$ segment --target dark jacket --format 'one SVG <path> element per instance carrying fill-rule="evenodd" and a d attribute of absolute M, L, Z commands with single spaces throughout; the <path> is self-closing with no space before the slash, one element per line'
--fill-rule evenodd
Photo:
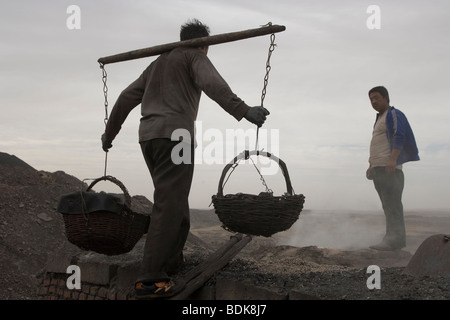
<path fill-rule="evenodd" d="M 194 128 L 199 106 L 201 91 L 217 103 L 226 111 L 238 120 L 242 119 L 250 107 L 234 94 L 228 85 L 215 68 L 205 53 L 196 48 L 180 47 L 163 54 L 150 64 L 137 80 L 130 84 L 119 96 L 114 106 L 108 121 L 105 133 L 106 140 L 112 141 L 120 130 L 121 126 L 132 109 L 141 104 L 141 118 L 139 130 L 139 142 L 160 138 L 172 138 L 172 133 L 178 129 L 184 129 L 190 134 L 191 144 L 195 142 Z"/>

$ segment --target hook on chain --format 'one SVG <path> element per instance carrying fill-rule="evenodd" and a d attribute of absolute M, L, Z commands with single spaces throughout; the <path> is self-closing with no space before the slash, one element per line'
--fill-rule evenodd
<path fill-rule="evenodd" d="M 259 26 L 262 27 L 267 27 L 272 26 L 272 22 L 268 22 L 267 24 Z"/>

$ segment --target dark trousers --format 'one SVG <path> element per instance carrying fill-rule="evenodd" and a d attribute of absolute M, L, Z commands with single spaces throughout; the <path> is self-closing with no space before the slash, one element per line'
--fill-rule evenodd
<path fill-rule="evenodd" d="M 176 165 L 172 160 L 172 149 L 181 142 L 165 139 L 154 139 L 141 143 L 141 149 L 152 178 L 154 186 L 154 202 L 149 229 L 146 238 L 143 257 L 138 276 L 136 281 L 151 282 L 165 281 L 169 279 L 168 274 L 173 267 L 182 262 L 183 256 L 182 252 L 190 229 L 190 219 L 188 198 L 192 182 L 194 165 L 194 149 L 190 144 L 185 146 L 191 150 L 191 162 L 187 164 L 183 163 Z"/>
<path fill-rule="evenodd" d="M 383 241 L 394 247 L 403 248 L 406 244 L 405 227 L 402 200 L 402 196 L 404 185 L 404 175 L 402 170 L 397 170 L 392 174 L 387 174 L 384 167 L 376 167 L 372 169 L 372 175 L 375 188 L 380 198 L 386 219 L 386 232 Z"/>

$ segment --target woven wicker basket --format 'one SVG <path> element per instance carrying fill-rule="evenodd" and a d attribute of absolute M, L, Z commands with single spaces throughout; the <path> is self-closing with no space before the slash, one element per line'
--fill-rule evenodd
<path fill-rule="evenodd" d="M 212 197 L 212 202 L 219 219 L 222 223 L 225 229 L 234 232 L 259 236 L 269 237 L 274 234 L 289 229 L 298 218 L 303 208 L 305 197 L 301 194 L 294 194 L 287 168 L 284 162 L 280 159 L 269 153 L 260 151 L 245 151 L 233 159 L 230 163 L 226 165 L 223 171 L 219 182 L 218 193 Z M 225 177 L 230 168 L 237 165 L 238 161 L 242 159 L 247 159 L 252 155 L 265 156 L 272 160 L 276 161 L 279 165 L 286 181 L 287 193 L 281 196 L 273 196 L 273 193 L 265 192 L 256 195 L 241 193 L 224 195 L 223 190 Z"/>
<path fill-rule="evenodd" d="M 94 180 L 84 192 L 78 192 L 61 197 L 58 211 L 62 213 L 65 226 L 66 236 L 69 241 L 84 250 L 88 250 L 107 255 L 118 255 L 131 251 L 139 240 L 147 231 L 150 220 L 150 216 L 131 211 L 131 198 L 126 188 L 120 181 L 113 177 L 109 176 L 104 176 Z M 105 205 L 101 203 L 98 206 L 107 208 L 87 213 L 85 200 L 87 196 L 100 198 L 100 194 L 94 194 L 90 191 L 95 184 L 104 180 L 111 181 L 121 188 L 124 194 L 124 201 L 116 196 L 116 200 L 120 203 L 109 203 Z M 74 201 L 79 203 L 69 204 L 72 207 L 81 208 L 80 213 L 75 210 L 63 212 L 62 208 L 67 208 L 63 201 Z M 104 201 L 105 194 L 102 192 L 102 197 L 100 202 Z M 118 206 L 118 210 L 111 210 L 108 208 L 113 208 Z M 110 202 L 110 198 L 106 199 Z"/>

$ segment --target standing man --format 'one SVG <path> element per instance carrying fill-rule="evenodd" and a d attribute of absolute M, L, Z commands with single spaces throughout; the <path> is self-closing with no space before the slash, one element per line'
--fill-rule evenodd
<path fill-rule="evenodd" d="M 378 112 L 373 130 L 372 139 L 370 145 L 369 167 L 366 173 L 367 179 L 373 180 L 375 188 L 380 198 L 386 219 L 386 233 L 381 243 L 370 247 L 372 249 L 388 251 L 400 249 L 406 247 L 406 236 L 402 200 L 402 196 L 404 185 L 404 175 L 402 169 L 402 165 L 406 162 L 419 160 L 418 150 L 413 132 L 405 114 L 391 106 L 388 92 L 385 87 L 380 86 L 374 88 L 369 91 L 369 96 L 372 107 Z"/>
<path fill-rule="evenodd" d="M 148 298 L 161 298 L 173 296 L 182 290 L 185 284 L 180 280 L 170 278 L 169 274 L 176 272 L 183 262 L 183 250 L 190 228 L 190 222 L 188 198 L 192 182 L 194 165 L 194 147 L 195 143 L 194 128 L 202 91 L 238 121 L 243 118 L 260 127 L 264 123 L 269 112 L 264 107 L 250 107 L 235 95 L 207 57 L 208 47 L 179 47 L 161 55 L 144 70 L 140 77 L 128 86 L 120 95 L 111 112 L 102 140 L 103 150 L 108 151 L 126 118 L 132 109 L 141 103 L 141 117 L 139 131 L 139 142 L 154 185 L 154 203 L 142 261 L 135 285 L 136 297 L 141 299 Z M 209 28 L 195 19 L 181 26 L 180 41 L 209 36 Z M 180 155 L 179 148 L 173 148 L 182 142 L 181 153 L 187 152 L 191 161 L 179 161 L 180 157 L 186 160 L 186 154 Z M 189 136 L 184 135 L 181 139 L 173 134 L 180 129 L 184 132 L 189 132 Z"/>

